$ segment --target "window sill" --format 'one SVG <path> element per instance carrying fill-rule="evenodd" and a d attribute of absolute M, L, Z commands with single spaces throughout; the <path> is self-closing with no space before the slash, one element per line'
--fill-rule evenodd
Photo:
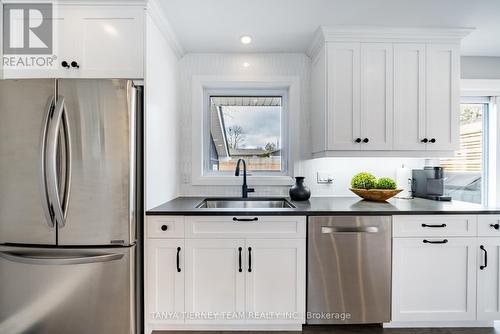
<path fill-rule="evenodd" d="M 250 187 L 253 186 L 290 186 L 294 184 L 294 181 L 292 177 L 283 175 L 277 176 L 256 176 L 252 175 L 247 177 L 247 183 Z M 193 179 L 192 182 L 193 185 L 209 185 L 214 186 L 218 185 L 225 186 L 240 186 L 243 181 L 243 176 L 238 177 L 232 176 L 223 176 L 207 175 L 205 176 L 201 176 Z"/>

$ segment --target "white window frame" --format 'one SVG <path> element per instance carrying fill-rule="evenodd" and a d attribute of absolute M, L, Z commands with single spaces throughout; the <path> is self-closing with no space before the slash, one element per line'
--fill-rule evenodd
<path fill-rule="evenodd" d="M 499 115 L 500 95 L 500 80 L 472 79 L 461 79 L 461 96 L 490 97 L 489 111 L 488 114 L 489 119 L 488 138 L 488 148 L 489 154 L 488 161 L 487 192 L 488 190 L 487 202 L 482 205 L 500 207 L 500 182 L 496 182 L 500 179 L 500 146 L 498 142 L 500 134 L 500 119 Z"/>
<path fill-rule="evenodd" d="M 248 184 L 253 185 L 293 185 L 293 171 L 294 163 L 298 158 L 298 149 L 300 142 L 299 136 L 292 136 L 291 133 L 299 133 L 300 126 L 299 122 L 300 102 L 300 79 L 296 76 L 261 76 L 255 77 L 233 76 L 193 76 L 192 83 L 192 185 L 241 185 L 242 180 L 231 173 L 211 172 L 206 168 L 209 152 L 209 115 L 208 110 L 209 96 L 215 92 L 219 95 L 243 95 L 251 93 L 255 95 L 257 93 L 270 94 L 278 92 L 285 94 L 282 124 L 282 142 L 286 163 L 286 169 L 281 172 L 253 172 L 248 177 Z"/>
<path fill-rule="evenodd" d="M 282 167 L 280 171 L 249 171 L 252 175 L 259 176 L 288 176 L 289 145 L 288 140 L 288 91 L 283 89 L 206 89 L 204 92 L 204 117 L 206 117 L 204 126 L 203 169 L 203 174 L 207 176 L 233 176 L 234 172 L 224 171 L 213 171 L 209 168 L 210 152 L 210 129 L 211 127 L 209 113 L 210 115 L 210 100 L 211 96 L 244 96 L 257 97 L 272 96 L 281 98 L 281 137 L 280 141 L 281 149 L 281 163 Z"/>

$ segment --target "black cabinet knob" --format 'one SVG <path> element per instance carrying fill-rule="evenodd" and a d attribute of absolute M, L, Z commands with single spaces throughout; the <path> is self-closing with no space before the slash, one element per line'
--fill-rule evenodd
<path fill-rule="evenodd" d="M 76 61 L 72 61 L 71 63 L 71 67 L 75 68 L 79 68 L 80 67 Z"/>
<path fill-rule="evenodd" d="M 363 143 L 368 143 L 369 141 L 369 139 L 368 138 L 364 138 L 363 141 Z"/>
<path fill-rule="evenodd" d="M 167 231 L 168 227 L 167 225 L 162 225 L 161 228 L 162 231 Z"/>
<path fill-rule="evenodd" d="M 435 140 L 437 139 L 433 138 L 429 140 L 430 143 L 434 143 L 437 141 Z"/>
<path fill-rule="evenodd" d="M 62 67 L 67 68 L 68 68 L 69 70 L 70 66 L 67 61 L 62 61 L 61 64 Z"/>
<path fill-rule="evenodd" d="M 356 144 L 357 143 L 360 143 L 361 142 L 361 138 L 359 138 L 355 139 Z"/>
<path fill-rule="evenodd" d="M 429 141 L 427 140 L 429 139 L 425 138 L 421 140 L 422 143 L 426 143 Z"/>
<path fill-rule="evenodd" d="M 496 223 L 498 224 L 490 224 L 490 227 L 495 228 L 493 229 L 499 230 L 500 228 L 500 224 Z"/>

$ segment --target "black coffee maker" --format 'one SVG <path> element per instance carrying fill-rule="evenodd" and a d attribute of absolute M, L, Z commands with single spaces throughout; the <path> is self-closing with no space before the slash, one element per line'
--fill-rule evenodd
<path fill-rule="evenodd" d="M 413 196 L 416 197 L 439 201 L 451 201 L 451 196 L 444 196 L 444 185 L 443 168 L 441 167 L 427 166 L 422 169 L 413 169 L 412 172 L 412 188 Z"/>

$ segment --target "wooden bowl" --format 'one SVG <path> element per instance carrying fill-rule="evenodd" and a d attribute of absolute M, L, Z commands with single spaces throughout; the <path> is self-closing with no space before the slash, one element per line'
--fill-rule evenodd
<path fill-rule="evenodd" d="M 364 199 L 372 201 L 383 202 L 394 196 L 402 191 L 402 189 L 368 189 L 370 190 L 362 189 L 356 189 L 350 188 L 351 191 Z"/>

